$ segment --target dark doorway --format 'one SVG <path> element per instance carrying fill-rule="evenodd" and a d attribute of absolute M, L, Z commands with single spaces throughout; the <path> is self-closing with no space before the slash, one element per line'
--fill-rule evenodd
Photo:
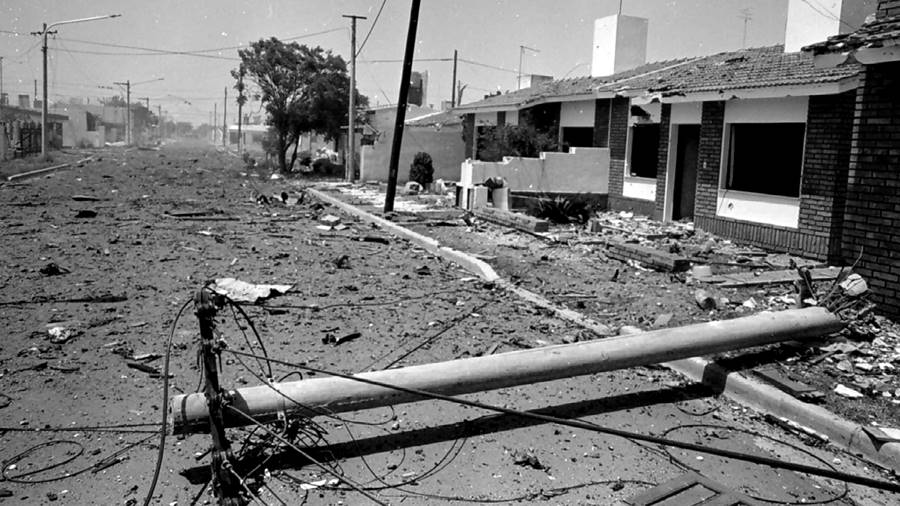
<path fill-rule="evenodd" d="M 672 213 L 672 220 L 678 220 L 686 218 L 693 219 L 695 198 L 700 130 L 700 125 L 679 125 L 677 135 L 677 148 Z"/>

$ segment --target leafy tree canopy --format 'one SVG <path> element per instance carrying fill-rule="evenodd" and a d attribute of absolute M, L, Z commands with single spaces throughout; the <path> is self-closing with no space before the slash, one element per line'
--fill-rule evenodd
<path fill-rule="evenodd" d="M 327 139 L 337 139 L 341 133 L 341 127 L 347 124 L 349 81 L 346 63 L 341 57 L 319 47 L 310 47 L 293 42 L 285 43 L 274 37 L 253 42 L 248 48 L 237 51 L 241 61 L 239 68 L 232 71 L 232 75 L 239 83 L 234 87 L 243 94 L 245 78 L 251 80 L 260 91 L 261 99 L 268 114 L 268 121 L 275 131 L 276 135 L 274 146 L 282 171 L 289 171 L 296 160 L 299 137 L 306 132 L 324 135 Z M 357 103 L 362 108 L 368 104 L 365 97 L 358 96 Z M 287 161 L 287 152 L 293 146 L 293 151 L 289 165 Z"/>

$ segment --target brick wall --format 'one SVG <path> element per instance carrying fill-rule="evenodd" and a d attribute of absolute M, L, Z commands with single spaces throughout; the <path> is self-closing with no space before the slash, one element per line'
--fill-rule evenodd
<path fill-rule="evenodd" d="M 592 147 L 609 147 L 610 117 L 611 103 L 611 99 L 597 99 L 595 102 L 595 109 Z"/>
<path fill-rule="evenodd" d="M 695 201 L 695 221 L 705 218 L 715 218 L 719 174 L 720 169 L 725 101 L 711 101 L 702 103 L 699 151 L 698 156 L 697 181 Z"/>
<path fill-rule="evenodd" d="M 609 206 L 610 210 L 628 211 L 647 216 L 655 216 L 655 203 L 650 201 L 623 197 L 624 173 L 627 149 L 628 120 L 630 112 L 630 99 L 618 97 L 612 99 L 611 104 L 609 131 L 610 164 L 609 179 Z"/>
<path fill-rule="evenodd" d="M 463 120 L 463 136 L 465 144 L 465 158 L 474 158 L 475 116 L 474 112 L 469 114 L 465 114 Z"/>
<path fill-rule="evenodd" d="M 900 93 L 900 61 L 866 66 L 862 76 L 856 100 L 842 243 L 844 262 L 851 263 L 859 256 L 856 272 L 866 278 L 876 300 L 885 312 L 894 316 L 900 316 L 900 205 Z M 890 8 L 895 2 L 881 2 L 878 9 Z"/>
<path fill-rule="evenodd" d="M 610 116 L 609 133 L 610 164 L 609 181 L 609 193 L 611 197 L 617 197 L 621 198 L 622 194 L 624 177 L 624 168 L 627 146 L 627 136 L 629 109 L 629 99 L 617 97 L 612 99 Z"/>
<path fill-rule="evenodd" d="M 900 0 L 879 0 L 878 6 L 876 14 L 878 18 L 882 18 L 891 16 L 900 15 Z"/>
<path fill-rule="evenodd" d="M 841 237 L 850 153 L 854 107 L 856 95 L 856 90 L 837 95 L 811 96 L 809 102 L 800 207 L 799 230 L 816 238 L 815 244 L 822 243 L 824 250 L 815 252 L 825 255 L 830 262 L 838 262 L 841 257 Z"/>
<path fill-rule="evenodd" d="M 661 111 L 659 144 L 656 183 L 654 219 L 662 219 L 664 215 L 664 211 L 668 163 L 668 157 L 670 133 L 671 104 L 662 104 Z"/>

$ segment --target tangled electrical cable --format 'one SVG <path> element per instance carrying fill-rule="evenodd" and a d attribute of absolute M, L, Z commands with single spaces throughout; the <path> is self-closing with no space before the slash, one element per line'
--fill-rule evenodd
<path fill-rule="evenodd" d="M 223 347 L 217 352 L 228 353 L 245 370 L 292 405 L 278 420 L 279 426 L 274 428 L 234 405 L 226 404 L 222 408 L 233 417 L 242 419 L 253 427 L 244 439 L 237 457 L 241 461 L 255 461 L 249 472 L 238 473 L 236 467 L 228 467 L 250 498 L 261 503 L 258 492 L 265 487 L 281 504 L 286 504 L 263 479 L 254 478 L 271 460 L 274 454 L 266 454 L 266 447 L 279 446 L 300 455 L 307 461 L 338 480 L 337 484 L 326 484 L 320 488 L 357 492 L 380 505 L 384 503 L 370 493 L 392 489 L 412 495 L 440 500 L 491 503 L 534 499 L 543 494 L 551 496 L 587 486 L 627 482 L 651 486 L 656 484 L 637 480 L 604 480 L 522 495 L 514 498 L 471 498 L 423 493 L 403 488 L 421 481 L 441 471 L 459 455 L 466 443 L 466 438 L 456 438 L 446 452 L 430 470 L 397 483 L 390 483 L 373 469 L 360 451 L 359 458 L 373 478 L 367 482 L 360 482 L 348 476 L 336 458 L 318 459 L 309 451 L 301 449 L 299 443 L 311 448 L 328 443 L 326 430 L 308 418 L 292 419 L 286 415 L 290 411 L 310 416 L 322 416 L 338 421 L 347 432 L 354 445 L 359 444 L 349 425 L 359 423 L 382 425 L 387 422 L 374 423 L 348 420 L 325 408 L 305 405 L 279 389 L 272 374 L 272 364 L 293 369 L 280 378 L 279 383 L 294 374 L 302 376 L 302 371 L 352 380 L 415 395 L 424 399 L 435 399 L 509 415 L 533 419 L 625 438 L 648 451 L 667 457 L 669 461 L 685 470 L 692 469 L 669 452 L 642 443 L 648 443 L 666 448 L 675 447 L 715 455 L 726 458 L 844 481 L 845 490 L 836 500 L 848 494 L 847 482 L 856 483 L 883 490 L 900 491 L 900 484 L 839 472 L 827 462 L 807 452 L 831 469 L 826 469 L 728 450 L 675 440 L 660 436 L 651 436 L 605 427 L 575 419 L 563 419 L 534 412 L 525 412 L 366 379 L 356 376 L 271 358 L 266 354 L 263 341 L 250 317 L 239 305 L 223 297 L 222 304 L 231 306 L 231 315 L 251 353 Z M 455 319 L 435 334 L 422 341 L 385 367 L 390 367 L 409 355 L 434 341 L 473 312 L 483 308 L 486 304 Z M 302 487 L 304 481 L 283 469 L 271 476 L 286 484 L 300 486 L 305 498 L 309 489 Z M 252 353 L 254 347 L 244 329 L 244 324 L 252 330 L 262 354 Z M 693 412 L 677 407 L 687 414 L 701 416 L 710 412 Z M 259 372 L 247 364 L 243 359 L 256 362 Z M 679 425 L 669 431 L 691 427 L 693 425 Z M 389 353 L 376 359 L 369 367 L 386 357 Z M 790 503 L 758 498 L 768 502 Z M 342 306 L 336 304 L 320 308 Z"/>
<path fill-rule="evenodd" d="M 32 446 L 2 462 L 3 469 L 0 473 L 4 480 L 14 483 L 29 484 L 47 483 L 74 477 L 89 471 L 97 472 L 116 462 L 119 456 L 148 441 L 156 436 L 156 431 L 137 442 L 131 443 L 90 465 L 73 472 L 66 472 L 60 475 L 44 478 L 24 479 L 29 476 L 34 476 L 63 466 L 75 460 L 83 455 L 85 450 L 82 443 L 72 440 L 53 440 Z M 62 445 L 69 445 L 76 448 L 75 452 L 60 461 L 42 466 L 36 469 L 14 475 L 10 474 L 16 464 L 42 449 Z"/>
<path fill-rule="evenodd" d="M 722 426 L 710 424 L 683 424 L 669 428 L 661 434 L 667 436 L 674 432 L 690 429 L 718 429 L 747 434 L 758 438 L 762 438 L 785 446 L 803 454 L 823 464 L 832 470 L 837 470 L 830 462 L 797 445 L 754 431 L 737 427 Z M 801 501 L 786 501 L 750 494 L 750 498 L 769 503 L 787 505 L 803 505 L 826 504 L 841 500 L 849 494 L 849 485 L 843 481 L 843 490 L 840 494 L 819 500 L 809 500 L 805 498 Z M 669 457 L 685 469 L 700 473 L 700 471 L 672 453 L 668 447 L 663 449 Z"/>

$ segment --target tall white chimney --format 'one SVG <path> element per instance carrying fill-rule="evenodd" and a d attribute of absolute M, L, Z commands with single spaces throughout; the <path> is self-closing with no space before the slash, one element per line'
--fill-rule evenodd
<path fill-rule="evenodd" d="M 817 42 L 824 41 L 830 36 L 851 32 L 859 28 L 864 22 L 866 17 L 875 13 L 878 0 L 789 0 L 786 24 L 784 51 L 789 53 L 800 51 L 802 47 Z"/>
<path fill-rule="evenodd" d="M 595 20 L 594 27 L 593 54 L 591 72 L 592 77 L 607 76 L 619 72 L 631 69 L 646 63 L 646 49 L 648 29 L 648 19 L 617 14 Z"/>

